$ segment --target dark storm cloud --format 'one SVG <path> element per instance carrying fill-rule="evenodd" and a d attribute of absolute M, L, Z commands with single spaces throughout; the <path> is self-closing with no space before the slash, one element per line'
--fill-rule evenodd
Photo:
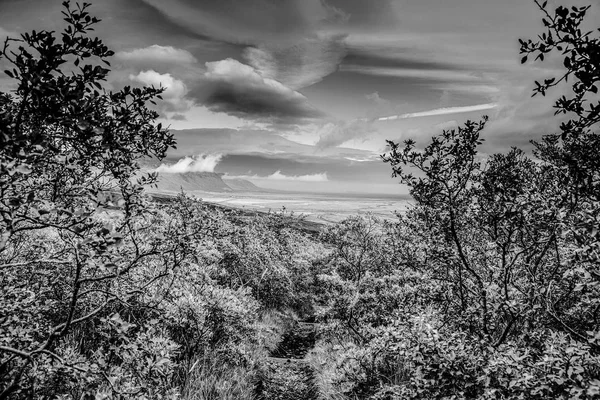
<path fill-rule="evenodd" d="M 273 98 L 271 94 L 267 91 L 258 91 L 248 92 L 225 83 L 217 87 L 204 103 L 212 112 L 222 112 L 234 116 L 244 118 L 255 118 L 261 120 L 283 120 L 290 119 L 294 120 L 307 118 L 318 117 L 321 113 L 305 105 L 303 101 L 296 101 L 292 99 L 284 99 L 281 103 L 279 98 Z"/>
<path fill-rule="evenodd" d="M 198 96 L 206 96 L 200 99 L 201 103 L 214 112 L 222 112 L 233 116 L 274 123 L 298 123 L 322 116 L 323 114 L 310 105 L 306 97 L 299 93 L 274 80 L 262 76 L 253 68 L 232 59 L 228 59 L 219 61 L 206 63 L 207 70 L 203 77 L 207 85 L 199 90 Z"/>

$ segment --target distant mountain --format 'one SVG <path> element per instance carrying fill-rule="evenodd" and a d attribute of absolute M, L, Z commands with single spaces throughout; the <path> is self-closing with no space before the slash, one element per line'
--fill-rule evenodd
<path fill-rule="evenodd" d="M 252 192 L 259 192 L 264 190 L 255 185 L 250 181 L 243 179 L 236 178 L 232 179 L 224 179 L 224 183 L 235 191 Z"/>
<path fill-rule="evenodd" d="M 188 192 L 200 191 L 205 192 L 244 192 L 253 191 L 251 192 L 261 191 L 261 189 L 250 182 L 242 179 L 228 179 L 224 181 L 221 173 L 205 172 L 169 173 L 159 172 L 158 177 L 157 187 L 150 190 L 167 193 L 179 192 L 183 191 Z"/>

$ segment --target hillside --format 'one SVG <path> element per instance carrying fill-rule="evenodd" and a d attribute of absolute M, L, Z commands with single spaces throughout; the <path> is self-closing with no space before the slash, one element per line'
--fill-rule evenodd
<path fill-rule="evenodd" d="M 261 191 L 261 189 L 250 182 L 242 179 L 229 179 L 225 182 L 222 178 L 222 174 L 210 172 L 167 173 L 161 172 L 158 179 L 157 188 L 158 192 L 178 192 L 182 191 L 189 192 L 197 191 L 210 192 L 225 192 L 248 191 Z"/>
<path fill-rule="evenodd" d="M 224 179 L 225 184 L 235 191 L 254 192 L 259 192 L 264 190 L 249 181 L 244 179 L 235 178 L 233 179 Z"/>

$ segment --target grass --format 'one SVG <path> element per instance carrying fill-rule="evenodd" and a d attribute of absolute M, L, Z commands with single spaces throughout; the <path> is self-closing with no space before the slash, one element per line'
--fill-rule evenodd
<path fill-rule="evenodd" d="M 275 349 L 280 341 L 289 318 L 284 313 L 273 311 L 267 311 L 262 313 L 261 317 L 256 326 L 257 338 L 253 343 L 247 344 L 240 349 L 248 362 L 243 365 L 232 365 L 226 362 L 217 354 L 208 353 L 197 359 L 187 373 L 182 393 L 182 400 L 253 400 L 257 374 L 269 353 Z"/>
<path fill-rule="evenodd" d="M 318 390 L 319 399 L 326 400 L 349 400 L 341 391 L 341 388 L 337 384 L 336 379 L 340 373 L 337 368 L 336 360 L 338 357 L 339 350 L 334 348 L 334 344 L 329 341 L 325 341 L 321 340 L 316 343 L 313 349 L 308 352 L 305 359 L 312 368 L 315 373 L 314 378 L 314 382 Z"/>

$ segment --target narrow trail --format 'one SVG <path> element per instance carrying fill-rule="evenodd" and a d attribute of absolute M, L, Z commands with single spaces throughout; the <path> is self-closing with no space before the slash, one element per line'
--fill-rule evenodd
<path fill-rule="evenodd" d="M 283 336 L 282 340 L 278 346 L 271 354 L 261 372 L 255 388 L 255 399 L 260 400 L 318 400 L 318 391 L 314 381 L 314 372 L 304 359 L 305 355 L 314 347 L 317 333 L 317 323 L 295 322 Z"/>

